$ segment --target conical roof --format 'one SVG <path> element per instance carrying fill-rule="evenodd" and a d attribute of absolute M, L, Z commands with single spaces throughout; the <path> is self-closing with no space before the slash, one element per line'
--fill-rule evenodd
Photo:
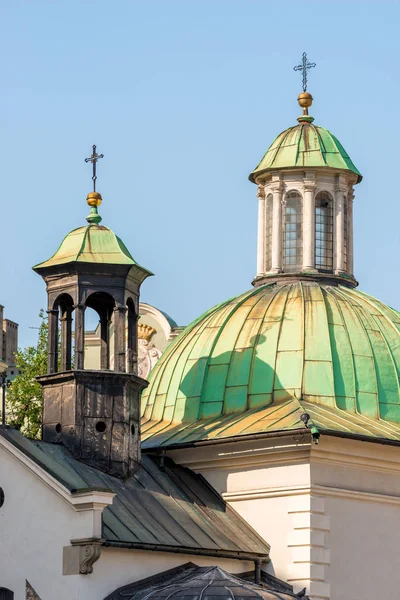
<path fill-rule="evenodd" d="M 332 168 L 351 172 L 357 175 L 357 182 L 361 182 L 362 176 L 337 138 L 328 130 L 312 124 L 312 117 L 306 117 L 311 121 L 303 121 L 279 134 L 249 177 L 254 184 L 257 177 L 264 173 L 283 169 L 302 168 Z"/>
<path fill-rule="evenodd" d="M 306 412 L 312 417 L 309 426 L 315 426 L 322 431 L 338 431 L 346 434 L 400 440 L 400 313 L 363 292 L 345 287 L 303 281 L 282 285 L 272 284 L 261 286 L 225 302 L 209 311 L 189 326 L 166 350 L 150 375 L 150 384 L 142 395 L 142 438 L 144 447 L 174 444 L 183 444 L 212 439 L 261 434 L 267 432 L 305 428 L 301 416 Z"/>

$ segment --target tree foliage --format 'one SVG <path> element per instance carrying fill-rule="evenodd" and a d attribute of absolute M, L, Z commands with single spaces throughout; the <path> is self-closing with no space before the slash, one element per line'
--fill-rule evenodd
<path fill-rule="evenodd" d="M 36 380 L 36 376 L 47 374 L 47 337 L 48 325 L 46 315 L 42 309 L 40 313 L 41 322 L 38 333 L 38 340 L 36 346 L 31 346 L 17 352 L 16 357 L 16 366 L 19 372 L 13 381 L 7 393 L 6 419 L 8 424 L 18 428 L 26 436 L 32 438 L 39 438 L 41 430 L 41 420 L 43 397 L 41 385 Z"/>

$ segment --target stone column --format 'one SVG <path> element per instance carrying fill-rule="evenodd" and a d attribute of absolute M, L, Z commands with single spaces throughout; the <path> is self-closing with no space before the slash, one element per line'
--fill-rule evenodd
<path fill-rule="evenodd" d="M 110 360 L 109 343 L 110 339 L 109 332 L 109 319 L 107 314 L 103 314 L 100 320 L 100 342 L 101 346 L 100 351 L 100 370 L 108 370 L 110 367 Z"/>
<path fill-rule="evenodd" d="M 66 371 L 71 369 L 72 337 L 72 318 L 70 309 L 66 309 L 61 319 L 61 371 Z"/>
<path fill-rule="evenodd" d="M 349 192 L 347 196 L 347 230 L 348 234 L 347 245 L 347 271 L 349 275 L 354 275 L 353 240 L 353 203 L 354 197 L 353 188 L 349 187 Z"/>
<path fill-rule="evenodd" d="M 315 188 L 316 190 L 315 174 L 306 172 L 306 176 L 304 180 L 303 211 L 303 225 L 302 229 L 303 239 L 303 264 L 302 269 L 306 271 L 316 272 L 315 265 Z"/>
<path fill-rule="evenodd" d="M 275 176 L 273 175 L 271 189 L 273 196 L 273 211 L 272 234 L 272 260 L 271 271 L 274 273 L 280 273 L 282 270 L 282 235 L 283 237 L 282 228 L 282 183 L 279 175 Z"/>
<path fill-rule="evenodd" d="M 344 265 L 344 207 L 345 195 L 349 188 L 343 183 L 342 176 L 339 176 L 337 184 L 335 188 L 335 207 L 334 230 L 334 270 L 335 274 L 340 274 L 345 272 Z"/>
<path fill-rule="evenodd" d="M 126 307 L 122 306 L 116 306 L 114 309 L 114 370 L 118 372 L 126 372 L 126 345 L 125 341 L 126 313 Z"/>
<path fill-rule="evenodd" d="M 257 275 L 262 275 L 266 273 L 266 199 L 264 187 L 261 183 L 258 187 L 257 195 L 258 199 L 258 233 L 257 256 Z"/>
<path fill-rule="evenodd" d="M 84 369 L 84 315 L 86 307 L 82 304 L 78 304 L 74 306 L 75 314 L 75 363 L 74 367 L 76 370 L 80 370 Z"/>
<path fill-rule="evenodd" d="M 58 309 L 51 309 L 47 311 L 48 315 L 48 373 L 56 373 L 58 370 L 58 319 L 59 313 Z"/>
<path fill-rule="evenodd" d="M 133 373 L 137 374 L 137 359 L 138 355 L 137 342 L 137 318 L 136 313 L 133 307 L 129 305 L 128 310 L 128 330 L 127 353 L 127 370 L 129 373 Z"/>

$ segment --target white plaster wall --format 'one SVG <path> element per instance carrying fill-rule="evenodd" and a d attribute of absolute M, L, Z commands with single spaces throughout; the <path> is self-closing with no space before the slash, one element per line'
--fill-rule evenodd
<path fill-rule="evenodd" d="M 282 580 L 287 581 L 289 577 L 289 569 L 291 562 L 291 550 L 288 545 L 288 532 L 292 531 L 292 519 L 289 513 L 289 496 L 279 496 L 281 497 L 256 499 L 252 500 L 230 502 L 231 506 L 271 545 L 271 562 L 266 565 L 263 565 L 263 569 Z"/>
<path fill-rule="evenodd" d="M 271 544 L 271 564 L 266 569 L 295 586 L 295 591 L 306 587 L 311 599 L 358 600 L 365 598 L 398 598 L 400 586 L 400 561 L 397 545 L 400 528 L 400 448 L 379 444 L 322 436 L 319 445 L 286 447 L 273 442 L 245 443 L 174 452 L 174 459 L 201 473 L 261 536 Z"/>
<path fill-rule="evenodd" d="M 62 562 L 63 546 L 69 544 L 71 539 L 90 536 L 92 529 L 91 512 L 76 512 L 59 496 L 15 458 L 0 447 L 0 486 L 4 489 L 5 501 L 0 510 L 0 585 L 14 590 L 15 600 L 22 600 L 25 596 L 25 579 L 29 580 L 43 600 L 52 599 L 56 590 L 59 600 L 76 597 L 74 577 L 65 578 L 65 584 L 61 585 Z"/>
<path fill-rule="evenodd" d="M 175 554 L 104 548 L 99 561 L 94 564 L 94 572 L 90 575 L 62 576 L 62 564 L 63 546 L 68 546 L 71 539 L 89 537 L 92 530 L 92 512 L 77 512 L 24 465 L 0 447 L 0 484 L 5 494 L 5 503 L 0 509 L 0 585 L 13 590 L 16 600 L 25 600 L 25 580 L 28 580 L 43 600 L 100 600 L 119 587 L 190 561 L 202 566 L 219 564 L 223 568 L 235 574 L 254 569 L 254 564 L 250 562 Z"/>
<path fill-rule="evenodd" d="M 400 554 L 398 548 L 398 542 L 400 530 L 400 506 L 385 505 L 364 501 L 329 497 L 325 499 L 325 512 L 330 515 L 331 527 L 330 533 L 326 534 L 330 551 L 331 563 L 327 570 L 326 576 L 330 583 L 331 600 L 360 600 L 364 598 L 395 599 L 400 596 Z"/>
<path fill-rule="evenodd" d="M 98 562 L 94 565 L 95 569 L 93 575 L 87 576 L 86 580 L 81 582 L 81 596 L 76 597 L 80 599 L 100 600 L 119 587 L 189 562 L 192 562 L 199 566 L 213 566 L 217 564 L 222 568 L 232 573 L 239 573 L 254 570 L 254 563 L 250 562 L 225 559 L 218 559 L 211 557 L 201 557 L 190 555 L 144 551 L 121 550 L 117 549 L 105 548 Z M 81 581 L 86 577 L 80 576 Z"/>
<path fill-rule="evenodd" d="M 292 465 L 288 461 L 278 465 L 272 464 L 264 467 L 260 466 L 246 467 L 242 469 L 205 470 L 201 473 L 210 483 L 225 499 L 271 546 L 271 561 L 264 569 L 285 581 L 289 579 L 292 560 L 292 551 L 288 544 L 288 537 L 293 530 L 293 525 L 291 496 L 297 487 L 308 487 L 310 483 L 310 469 L 309 464 L 300 462 Z"/>
<path fill-rule="evenodd" d="M 325 514 L 330 518 L 330 530 L 325 533 L 326 545 L 330 553 L 330 565 L 325 567 L 325 579 L 330 583 L 330 599 L 335 600 L 358 600 L 362 598 L 398 598 L 400 593 L 400 556 L 398 550 L 398 539 L 400 532 L 400 448 L 384 445 L 322 436 L 319 445 L 313 448 L 311 454 L 311 472 L 312 486 L 324 499 Z"/>

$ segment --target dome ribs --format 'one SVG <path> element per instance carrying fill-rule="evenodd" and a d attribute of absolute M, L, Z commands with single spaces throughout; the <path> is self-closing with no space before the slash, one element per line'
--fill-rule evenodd
<path fill-rule="evenodd" d="M 151 379 L 149 396 L 168 408 L 168 412 L 153 411 L 152 421 L 144 423 L 143 448 L 216 442 L 243 436 L 271 435 L 305 429 L 300 416 L 305 412 L 310 413 L 311 421 L 320 431 L 348 435 L 368 436 L 373 440 L 400 440 L 400 392 L 399 381 L 400 359 L 400 314 L 365 294 L 347 287 L 302 280 L 261 286 L 219 306 L 199 320 L 168 350 L 158 363 L 171 376 L 172 370 L 175 383 L 167 388 L 162 386 L 156 369 Z M 201 413 L 191 412 L 194 401 L 199 401 Z"/>

